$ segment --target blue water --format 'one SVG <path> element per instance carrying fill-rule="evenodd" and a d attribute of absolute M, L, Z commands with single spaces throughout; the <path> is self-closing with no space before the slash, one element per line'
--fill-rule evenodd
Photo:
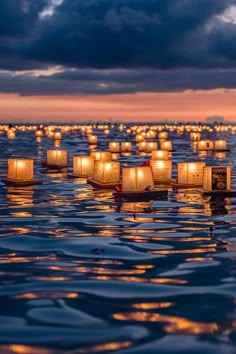
<path fill-rule="evenodd" d="M 95 190 L 82 179 L 68 179 L 66 173 L 45 173 L 39 164 L 45 158 L 46 150 L 53 147 L 53 140 L 45 137 L 37 143 L 32 132 L 17 132 L 15 140 L 8 140 L 4 134 L 0 135 L 0 177 L 6 176 L 7 158 L 13 156 L 35 158 L 35 175 L 43 180 L 43 185 L 21 189 L 0 185 L 0 353 L 60 354 L 95 353 L 133 354 L 164 353 L 235 353 L 236 343 L 236 217 L 236 198 L 215 201 L 194 192 L 169 192 L 168 198 L 151 203 L 133 202 L 115 203 L 111 191 Z M 222 161 L 216 155 L 200 156 L 192 149 L 188 135 L 178 136 L 172 132 L 174 149 L 172 161 L 201 160 L 213 165 L 226 164 L 233 168 L 232 187 L 236 188 L 235 166 L 236 162 L 236 136 L 226 132 L 219 136 L 227 140 L 231 150 Z M 67 149 L 71 160 L 73 155 L 88 153 L 87 138 L 79 132 L 68 132 L 63 135 L 61 148 Z M 110 136 L 104 136 L 99 130 L 99 149 L 106 149 L 110 140 L 127 140 L 125 134 L 112 130 Z M 134 151 L 131 156 L 119 156 L 122 165 L 137 165 L 149 157 L 139 155 Z M 129 136 L 128 140 L 134 141 L 133 136 Z"/>

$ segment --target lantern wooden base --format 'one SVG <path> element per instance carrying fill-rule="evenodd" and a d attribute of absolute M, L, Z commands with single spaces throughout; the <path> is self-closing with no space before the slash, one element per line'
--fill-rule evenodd
<path fill-rule="evenodd" d="M 41 166 L 47 168 L 49 170 L 59 170 L 67 168 L 68 167 L 67 163 L 66 165 L 52 165 L 46 164 L 48 163 L 44 161 L 44 162 L 41 163 Z"/>
<path fill-rule="evenodd" d="M 121 182 L 106 183 L 102 183 L 93 179 L 90 177 L 87 178 L 87 183 L 92 185 L 93 187 L 101 189 L 113 189 Z"/>
<path fill-rule="evenodd" d="M 224 198 L 225 197 L 232 197 L 236 196 L 236 190 L 232 191 L 230 190 L 214 191 L 210 191 L 200 190 L 200 192 L 203 196 L 220 197 Z"/>
<path fill-rule="evenodd" d="M 69 173 L 68 175 L 67 173 L 67 177 L 72 179 L 75 178 L 79 178 L 84 179 L 90 177 L 87 175 L 85 176 L 77 175 L 73 173 Z"/>
<path fill-rule="evenodd" d="M 147 201 L 149 200 L 156 199 L 159 197 L 167 196 L 168 194 L 168 190 L 166 189 L 155 189 L 150 191 L 136 192 L 113 192 L 113 196 L 114 196 L 116 200 L 120 200 L 124 199 L 129 200 Z"/>
<path fill-rule="evenodd" d="M 203 186 L 202 184 L 191 184 L 175 183 L 175 182 L 171 184 L 172 188 L 175 189 L 186 189 L 199 188 Z"/>
<path fill-rule="evenodd" d="M 216 152 L 230 152 L 230 149 L 213 149 L 209 151 Z"/>
<path fill-rule="evenodd" d="M 154 181 L 154 184 L 157 185 L 171 185 L 173 182 L 173 180 L 171 179 L 163 181 Z"/>
<path fill-rule="evenodd" d="M 23 187 L 37 185 L 42 185 L 43 183 L 43 181 L 41 180 L 31 180 L 19 181 L 6 178 L 7 179 L 2 179 L 2 182 L 6 184 L 4 185 L 15 187 Z"/>

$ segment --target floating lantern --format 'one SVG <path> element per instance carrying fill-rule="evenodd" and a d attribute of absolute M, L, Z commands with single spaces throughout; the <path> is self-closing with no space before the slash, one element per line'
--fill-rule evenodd
<path fill-rule="evenodd" d="M 160 132 L 158 135 L 159 139 L 162 140 L 167 140 L 168 136 L 168 132 Z"/>
<path fill-rule="evenodd" d="M 190 140 L 193 141 L 199 141 L 201 138 L 201 133 L 197 132 L 191 132 L 190 135 Z"/>
<path fill-rule="evenodd" d="M 92 145 L 96 145 L 98 141 L 98 139 L 96 135 L 89 135 L 88 138 L 88 144 Z"/>
<path fill-rule="evenodd" d="M 152 150 L 152 155 L 151 159 L 154 160 L 168 160 L 169 154 L 169 152 L 164 150 L 154 150 L 153 152 Z"/>
<path fill-rule="evenodd" d="M 91 151 L 90 156 L 94 157 L 95 161 L 111 161 L 112 157 L 111 156 L 111 152 L 103 151 Z"/>
<path fill-rule="evenodd" d="M 146 143 L 145 152 L 149 153 L 153 151 L 153 150 L 157 150 L 157 142 L 148 142 Z"/>
<path fill-rule="evenodd" d="M 4 183 L 10 186 L 29 186 L 38 184 L 42 184 L 42 180 L 34 180 L 34 161 L 31 159 L 25 159 L 16 158 L 12 159 L 8 159 L 8 171 L 7 178 L 3 180 Z"/>
<path fill-rule="evenodd" d="M 215 140 L 214 143 L 214 150 L 219 151 L 228 149 L 227 148 L 226 140 Z"/>
<path fill-rule="evenodd" d="M 172 181 L 172 161 L 170 160 L 151 160 L 150 163 L 152 169 L 154 182 L 156 183 L 163 184 L 170 184 Z"/>
<path fill-rule="evenodd" d="M 88 178 L 88 183 L 89 183 L 96 187 L 103 188 L 115 188 L 113 187 L 120 183 L 120 163 L 118 162 L 112 162 L 99 161 L 95 162 L 94 172 L 91 178 Z"/>
<path fill-rule="evenodd" d="M 180 185 L 201 186 L 203 185 L 203 169 L 207 163 L 203 162 L 180 162 L 176 165 L 178 165 L 178 185 Z"/>
<path fill-rule="evenodd" d="M 131 152 L 132 150 L 132 143 L 130 142 L 122 142 L 121 145 L 121 151 L 124 152 Z"/>
<path fill-rule="evenodd" d="M 161 150 L 170 151 L 172 151 L 172 142 L 169 140 L 165 140 L 167 141 L 161 141 L 160 144 Z"/>
<path fill-rule="evenodd" d="M 228 166 L 206 166 L 208 167 L 204 167 L 203 182 L 203 190 L 212 192 L 217 191 L 230 191 L 231 187 L 231 168 Z"/>
<path fill-rule="evenodd" d="M 216 150 L 215 154 L 215 158 L 220 159 L 218 160 L 222 160 L 226 158 L 226 152 L 217 152 Z"/>
<path fill-rule="evenodd" d="M 54 168 L 63 168 L 67 167 L 67 151 L 65 150 L 47 150 L 47 167 Z"/>
<path fill-rule="evenodd" d="M 142 192 L 147 188 L 154 188 L 154 183 L 152 171 L 150 167 L 148 166 L 144 166 L 146 167 L 139 167 L 123 168 L 122 171 L 122 191 L 125 192 Z"/>
<path fill-rule="evenodd" d="M 135 139 L 136 143 L 139 143 L 144 141 L 144 137 L 142 135 L 138 134 L 139 135 L 136 135 Z"/>
<path fill-rule="evenodd" d="M 61 132 L 55 132 L 54 135 L 54 140 L 61 140 L 62 139 L 62 135 Z"/>
<path fill-rule="evenodd" d="M 120 143 L 118 142 L 109 142 L 109 151 L 113 153 L 119 153 L 120 149 Z"/>
<path fill-rule="evenodd" d="M 90 156 L 74 156 L 73 159 L 73 176 L 84 177 L 88 177 L 92 175 L 94 171 L 94 158 Z"/>
<path fill-rule="evenodd" d="M 35 137 L 38 138 L 42 138 L 43 136 L 43 131 L 41 130 L 36 130 L 35 133 Z"/>
<path fill-rule="evenodd" d="M 198 141 L 197 145 L 197 149 L 201 151 L 203 151 L 212 150 L 213 148 L 213 141 L 209 140 L 202 140 Z"/>
<path fill-rule="evenodd" d="M 138 145 L 138 151 L 141 152 L 145 152 L 146 150 L 147 143 L 144 141 L 142 143 L 141 141 Z"/>
<path fill-rule="evenodd" d="M 7 131 L 7 135 L 8 139 L 14 139 L 16 135 L 15 131 L 14 131 L 10 129 L 10 130 Z"/>

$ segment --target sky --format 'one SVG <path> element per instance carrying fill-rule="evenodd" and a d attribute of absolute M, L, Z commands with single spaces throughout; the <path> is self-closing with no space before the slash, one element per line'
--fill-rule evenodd
<path fill-rule="evenodd" d="M 223 116 L 228 120 L 236 121 L 236 0 L 0 0 L 0 121 L 65 121 L 106 120 L 110 117 L 114 120 L 168 120 L 201 121 L 207 117 L 216 115 Z"/>

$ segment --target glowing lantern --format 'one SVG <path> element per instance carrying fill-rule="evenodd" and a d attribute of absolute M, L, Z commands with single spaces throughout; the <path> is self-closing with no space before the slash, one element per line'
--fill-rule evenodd
<path fill-rule="evenodd" d="M 61 132 L 55 132 L 54 135 L 54 140 L 61 140 L 62 139 L 62 135 Z"/>
<path fill-rule="evenodd" d="M 151 159 L 154 160 L 168 160 L 169 154 L 169 152 L 164 150 L 154 150 L 153 152 L 152 150 L 152 155 Z"/>
<path fill-rule="evenodd" d="M 113 153 L 119 153 L 120 149 L 120 143 L 118 142 L 109 142 L 109 151 Z"/>
<path fill-rule="evenodd" d="M 47 150 L 47 166 L 49 167 L 53 167 L 62 168 L 67 166 L 67 151 L 65 150 Z"/>
<path fill-rule="evenodd" d="M 213 148 L 213 141 L 209 140 L 200 140 L 199 142 L 198 140 L 197 148 L 198 150 L 203 151 L 212 150 Z"/>
<path fill-rule="evenodd" d="M 227 149 L 226 140 L 215 140 L 214 143 L 214 150 L 218 151 L 222 150 L 226 150 Z"/>
<path fill-rule="evenodd" d="M 170 151 L 172 151 L 172 142 L 169 140 L 165 140 L 167 141 L 162 141 L 160 142 L 161 146 L 161 150 Z"/>
<path fill-rule="evenodd" d="M 118 184 L 120 180 L 120 163 L 118 162 L 112 162 L 97 161 L 95 164 L 94 173 L 92 177 L 94 181 L 104 184 Z"/>
<path fill-rule="evenodd" d="M 18 181 L 26 181 L 33 180 L 34 176 L 34 161 L 31 159 L 19 159 L 15 158 L 17 159 L 9 159 L 8 162 L 8 173 L 7 178 L 11 180 Z"/>
<path fill-rule="evenodd" d="M 10 130 L 7 131 L 7 135 L 8 139 L 14 139 L 16 135 L 15 132 L 16 131 L 14 131 L 10 129 Z"/>
<path fill-rule="evenodd" d="M 153 188 L 154 186 L 152 171 L 150 167 L 144 166 L 146 167 L 141 167 L 123 168 L 122 171 L 122 191 L 125 192 L 141 192 L 145 190 L 147 188 Z"/>
<path fill-rule="evenodd" d="M 142 135 L 138 134 L 139 135 L 136 135 L 135 139 L 136 143 L 139 143 L 144 141 L 144 137 Z"/>
<path fill-rule="evenodd" d="M 151 160 L 150 162 L 153 174 L 153 178 L 155 183 L 171 183 L 172 179 L 172 161 L 170 160 Z"/>
<path fill-rule="evenodd" d="M 111 156 L 111 152 L 97 151 L 92 151 L 90 154 L 90 156 L 94 157 L 95 161 L 111 161 L 112 157 Z"/>
<path fill-rule="evenodd" d="M 121 151 L 124 152 L 131 152 L 132 150 L 132 143 L 130 142 L 122 142 L 121 145 Z"/>
<path fill-rule="evenodd" d="M 203 185 L 203 169 L 207 163 L 203 162 L 179 162 L 178 165 L 178 183 L 181 184 L 201 186 Z"/>
<path fill-rule="evenodd" d="M 229 191 L 231 188 L 231 168 L 228 166 L 206 166 L 208 167 L 204 167 L 203 180 L 203 189 L 206 191 Z"/>
<path fill-rule="evenodd" d="M 197 132 L 191 132 L 190 135 L 190 140 L 193 141 L 199 141 L 201 137 L 201 133 Z"/>
<path fill-rule="evenodd" d="M 162 140 L 167 140 L 168 136 L 168 132 L 160 132 L 158 135 L 159 139 Z"/>
<path fill-rule="evenodd" d="M 89 135 L 88 138 L 88 144 L 92 145 L 96 145 L 98 140 L 96 135 Z"/>
<path fill-rule="evenodd" d="M 73 172 L 74 176 L 83 177 L 88 177 L 92 175 L 94 171 L 94 158 L 90 156 L 74 156 L 73 159 Z"/>
<path fill-rule="evenodd" d="M 145 152 L 149 153 L 153 151 L 153 150 L 157 150 L 157 143 L 155 142 L 148 142 L 146 143 Z"/>
<path fill-rule="evenodd" d="M 144 141 L 142 143 L 141 141 L 138 145 L 138 150 L 141 152 L 147 151 L 146 150 L 147 143 Z"/>
<path fill-rule="evenodd" d="M 36 138 L 40 137 L 39 138 L 43 137 L 43 131 L 41 130 L 36 130 L 35 135 Z"/>

